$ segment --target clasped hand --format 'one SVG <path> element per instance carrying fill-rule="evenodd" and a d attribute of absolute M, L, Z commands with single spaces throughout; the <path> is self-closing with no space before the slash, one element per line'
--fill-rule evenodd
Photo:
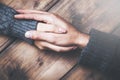
<path fill-rule="evenodd" d="M 43 50 L 48 49 L 49 49 L 53 50 L 57 52 L 61 52 L 73 50 L 77 48 L 78 47 L 85 47 L 87 44 L 89 40 L 89 35 L 85 34 L 80 32 L 76 29 L 69 23 L 58 15 L 55 14 L 42 11 L 28 10 L 17 10 L 20 14 L 15 15 L 15 18 L 20 19 L 30 19 L 38 21 L 37 28 L 37 30 L 34 30 L 26 32 L 25 35 L 26 38 L 29 38 L 34 40 L 34 44 L 39 48 Z"/>

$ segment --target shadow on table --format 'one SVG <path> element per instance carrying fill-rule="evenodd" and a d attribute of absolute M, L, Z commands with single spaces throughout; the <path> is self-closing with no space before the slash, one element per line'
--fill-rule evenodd
<path fill-rule="evenodd" d="M 13 66 L 9 66 L 5 67 L 4 65 L 0 65 L 0 80 L 28 80 L 28 76 L 26 74 L 24 69 L 21 69 L 19 65 L 15 66 L 11 65 Z"/>

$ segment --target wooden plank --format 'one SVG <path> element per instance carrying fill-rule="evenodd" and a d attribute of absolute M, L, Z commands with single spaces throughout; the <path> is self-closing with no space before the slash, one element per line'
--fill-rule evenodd
<path fill-rule="evenodd" d="M 5 3 L 3 4 L 10 5 L 8 4 L 12 3 L 13 0 L 0 0 L 0 3 Z"/>
<path fill-rule="evenodd" d="M 74 67 L 59 80 L 108 80 L 105 76 L 94 70 L 91 70 L 87 68 L 82 67 L 78 65 L 74 68 Z M 110 79 L 109 78 L 109 80 L 110 80 Z"/>
<path fill-rule="evenodd" d="M 5 49 L 3 48 L 5 48 L 11 44 L 11 43 L 15 40 L 2 35 L 0 35 L 0 53 L 3 52 L 1 51 Z"/>
<path fill-rule="evenodd" d="M 1 58 L 2 70 L 4 66 L 4 68 L 3 72 L 6 72 L 6 68 L 7 69 L 12 66 L 13 68 L 13 72 L 16 67 L 16 66 L 20 68 L 20 70 L 25 70 L 22 72 L 26 74 L 28 79 L 35 80 L 57 80 L 59 79 L 66 73 L 75 65 L 80 54 L 80 50 L 72 52 L 69 52 L 65 54 L 60 54 L 53 52 L 40 51 L 33 47 L 23 42 L 20 42 L 16 41 L 15 43 L 10 46 L 7 50 L 3 52 L 3 56 L 2 54 L 0 58 Z M 119 20 L 119 16 L 115 16 L 120 12 L 117 13 L 117 11 L 111 12 L 111 11 L 107 13 L 110 9 L 111 8 L 107 7 L 106 6 L 107 3 L 107 6 L 112 6 L 113 8 L 113 4 L 110 0 L 108 1 L 100 0 L 102 1 L 94 0 L 70 0 L 72 1 L 66 0 L 60 0 L 60 2 L 51 9 L 50 12 L 54 12 L 57 13 L 62 16 L 71 23 L 78 28 L 79 28 L 80 31 L 88 33 L 90 30 L 93 27 L 102 31 L 110 32 L 112 30 Z M 99 3 L 103 3 L 104 1 L 104 4 L 101 4 L 101 7 Z M 14 64 L 10 64 L 13 63 L 14 61 Z M 20 64 L 19 65 L 19 66 L 16 65 Z M 18 75 L 17 75 L 18 77 L 20 76 Z M 85 74 L 84 78 L 86 76 Z M 110 15 L 113 14 L 115 15 Z M 117 0 L 113 0 L 115 1 Z M 36 61 L 37 59 L 37 63 Z M 40 68 L 39 66 L 40 64 Z M 111 24 L 108 24 L 109 23 Z M 6 65 L 7 64 L 9 65 Z"/>
<path fill-rule="evenodd" d="M 9 5 L 12 7 L 16 9 L 28 9 L 41 10 L 46 10 L 50 8 L 53 4 L 57 2 L 57 0 L 28 0 L 30 1 L 26 0 L 13 0 L 11 4 Z"/>
<path fill-rule="evenodd" d="M 70 0 L 72 1 L 66 0 L 62 0 L 50 10 L 51 12 L 59 14 L 61 16 L 70 22 L 81 31 L 87 33 L 92 29 L 90 28 L 94 28 L 105 32 L 109 32 L 113 30 L 113 28 L 117 26 L 120 21 L 118 20 L 120 20 L 120 16 L 118 16 L 120 13 L 119 8 L 120 8 L 119 4 L 119 0 Z M 60 7 L 57 7 L 58 6 Z"/>
<path fill-rule="evenodd" d="M 105 76 L 94 70 L 92 70 L 79 66 L 81 65 L 76 65 L 70 72 L 60 79 L 61 80 L 108 80 Z M 110 79 L 109 78 L 109 80 L 110 80 Z"/>
<path fill-rule="evenodd" d="M 57 0 L 28 0 L 30 1 L 26 0 L 0 0 L 0 4 L 1 3 L 11 6 L 9 7 L 13 7 L 15 9 L 29 9 L 42 10 L 48 10 L 51 6 L 57 2 Z M 11 43 L 15 40 L 10 38 L 9 38 L 6 36 L 0 35 L 0 52 L 5 48 Z"/>
<path fill-rule="evenodd" d="M 119 8 L 120 8 L 119 4 L 120 2 L 119 0 L 78 0 L 74 1 L 74 0 L 73 1 L 71 4 L 72 5 L 66 5 L 66 6 L 61 5 L 60 7 L 56 9 L 58 11 L 54 11 L 55 5 L 54 8 L 53 7 L 51 11 L 53 12 L 57 12 L 58 14 L 63 16 L 63 17 L 69 21 L 74 25 L 81 31 L 87 33 L 92 29 L 90 28 L 94 28 L 97 29 L 101 31 L 111 33 L 109 32 L 114 32 L 114 30 L 116 30 L 114 34 L 117 35 L 119 35 L 118 31 L 119 32 L 120 32 L 120 28 L 118 28 L 120 20 L 120 15 L 119 17 L 120 12 Z M 109 80 L 107 79 L 103 76 L 104 75 L 98 73 L 98 72 L 91 71 L 87 69 L 80 67 L 82 66 L 78 66 L 74 68 L 69 72 L 62 78 L 60 79 L 63 80 Z M 66 0 L 64 4 L 65 5 L 66 3 L 70 4 L 71 3 L 70 2 Z M 91 77 L 89 77 L 87 76 L 91 76 Z M 92 76 L 90 75 L 94 75 Z"/>
<path fill-rule="evenodd" d="M 44 52 L 46 51 L 41 51 L 36 48 L 33 46 L 28 45 L 27 43 L 16 41 L 17 42 L 13 42 L 15 43 L 13 44 L 8 48 L 4 51 L 0 57 L 0 63 L 1 69 L 5 72 L 9 73 L 8 69 L 12 67 L 13 71 L 18 67 L 15 66 L 19 65 L 20 70 L 24 70 L 25 75 L 27 75 L 27 78 L 33 80 L 57 80 L 62 77 L 65 73 L 66 72 L 66 68 L 70 68 L 71 64 L 68 63 L 68 59 L 71 60 L 71 63 L 75 63 L 74 61 L 76 60 L 76 56 L 78 56 L 78 54 L 75 54 L 71 56 L 67 56 L 72 54 L 73 53 L 66 54 L 62 54 L 48 51 Z M 20 77 L 18 72 L 13 74 L 18 74 L 18 75 L 14 76 L 14 78 Z M 10 78 L 10 74 L 6 75 Z"/>

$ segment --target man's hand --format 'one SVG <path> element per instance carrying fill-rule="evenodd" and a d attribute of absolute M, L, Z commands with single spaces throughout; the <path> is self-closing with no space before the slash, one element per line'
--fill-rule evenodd
<path fill-rule="evenodd" d="M 44 23 L 38 23 L 37 27 L 37 31 L 30 31 L 26 32 L 25 36 L 28 38 L 34 39 L 35 41 L 35 45 L 41 49 L 43 49 L 48 48 L 58 52 L 65 51 L 67 51 L 75 49 L 79 46 L 81 47 L 85 47 L 87 44 L 89 40 L 89 36 L 80 32 L 76 29 L 70 24 L 59 16 L 51 13 L 41 11 L 25 10 L 18 10 L 19 14 L 20 13 L 22 14 L 15 15 L 15 18 L 24 19 L 31 19 L 36 20 L 41 22 L 41 21 Z"/>

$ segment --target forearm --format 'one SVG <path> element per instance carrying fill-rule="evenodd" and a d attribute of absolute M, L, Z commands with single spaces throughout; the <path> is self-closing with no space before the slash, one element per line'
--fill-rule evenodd
<path fill-rule="evenodd" d="M 23 20 L 15 19 L 14 16 L 16 14 L 18 14 L 15 10 L 9 7 L 2 4 L 0 4 L 0 33 L 11 37 L 16 37 L 25 41 L 31 44 L 33 43 L 33 40 L 25 38 L 24 34 L 26 33 L 24 32 L 31 30 L 35 30 L 36 29 L 37 21 L 31 20 Z"/>
<path fill-rule="evenodd" d="M 87 45 L 83 50 L 80 57 L 80 61 L 79 64 L 89 68 L 95 69 L 101 72 L 106 75 L 110 75 L 115 78 L 115 77 L 120 79 L 119 75 L 120 73 L 120 61 L 119 63 L 120 59 L 120 45 L 119 41 L 120 39 L 118 37 L 111 34 L 109 34 L 101 32 L 94 30 L 92 30 L 90 34 L 90 39 Z"/>

